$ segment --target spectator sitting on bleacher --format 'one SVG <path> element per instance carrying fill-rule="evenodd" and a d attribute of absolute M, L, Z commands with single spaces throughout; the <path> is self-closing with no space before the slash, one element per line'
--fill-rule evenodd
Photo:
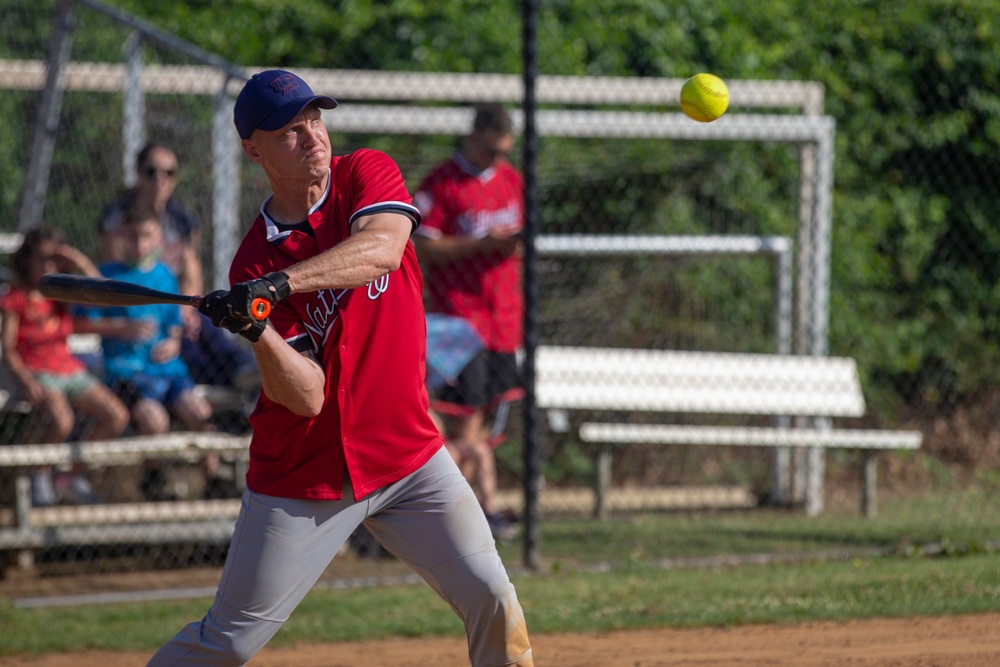
<path fill-rule="evenodd" d="M 124 223 L 131 211 L 152 210 L 161 222 L 163 241 L 159 258 L 173 273 L 177 279 L 180 293 L 195 295 L 204 293 L 203 267 L 198 253 L 199 227 L 197 219 L 178 204 L 173 195 L 176 187 L 179 162 L 175 152 L 165 145 L 156 141 L 145 144 L 136 157 L 136 186 L 127 190 L 103 209 L 99 223 L 101 263 L 120 262 L 127 258 Z M 261 376 L 252 353 L 212 325 L 210 321 L 195 309 L 184 309 L 182 313 L 183 333 L 180 353 L 196 383 L 233 387 L 255 400 Z"/>
<path fill-rule="evenodd" d="M 116 437 L 127 427 L 129 418 L 126 406 L 70 352 L 66 341 L 73 327 L 66 305 L 46 298 L 38 290 L 39 277 L 52 272 L 79 273 L 94 277 L 100 275 L 91 260 L 76 248 L 63 243 L 61 233 L 56 229 L 41 227 L 28 232 L 12 258 L 13 283 L 0 299 L 2 317 L 2 358 L 8 369 L 23 387 L 26 400 L 41 412 L 44 425 L 33 441 L 39 443 L 59 443 L 68 440 L 76 423 L 76 412 L 91 418 L 91 430 L 82 439 L 98 440 Z M 32 473 L 31 500 L 34 506 L 51 506 L 63 499 L 77 503 L 90 503 L 99 501 L 84 473 L 84 465 L 77 463 L 71 473 L 54 475 L 50 467 L 41 468 Z"/>
<path fill-rule="evenodd" d="M 195 384 L 187 365 L 180 356 L 182 327 L 180 306 L 172 304 L 151 304 L 131 307 L 84 308 L 79 311 L 77 330 L 101 334 L 105 375 L 108 383 L 130 408 L 134 426 L 139 435 L 155 435 L 169 432 L 172 414 L 190 431 L 213 431 L 211 405 L 193 391 Z M 125 281 L 168 292 L 178 292 L 177 280 L 168 267 L 158 260 L 163 246 L 161 223 L 153 211 L 132 211 L 125 220 L 126 261 L 101 264 L 100 270 L 105 277 Z M 205 497 L 221 497 L 239 494 L 234 484 L 218 477 L 219 455 L 211 454 L 203 459 L 206 482 Z M 148 500 L 171 500 L 177 497 L 166 489 L 166 476 L 160 466 L 147 463 L 140 489 Z"/>

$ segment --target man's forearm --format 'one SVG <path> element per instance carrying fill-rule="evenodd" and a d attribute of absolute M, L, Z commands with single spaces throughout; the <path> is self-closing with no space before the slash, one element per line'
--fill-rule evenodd
<path fill-rule="evenodd" d="M 305 357 L 288 345 L 272 327 L 268 326 L 253 347 L 261 374 L 263 391 L 271 400 L 284 406 L 294 413 L 303 416 L 309 417 L 317 415 L 322 408 L 325 397 L 325 379 L 322 369 L 313 361 Z"/>
<path fill-rule="evenodd" d="M 397 269 L 408 241 L 408 230 L 397 221 L 381 219 L 377 217 L 372 222 L 329 250 L 285 269 L 293 293 L 302 293 L 335 288 L 351 288 L 365 285 Z M 395 214 L 394 218 L 402 218 L 408 228 L 410 221 Z"/>

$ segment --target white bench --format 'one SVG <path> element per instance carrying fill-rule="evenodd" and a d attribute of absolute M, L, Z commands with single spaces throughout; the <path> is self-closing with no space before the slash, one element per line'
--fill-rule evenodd
<path fill-rule="evenodd" d="M 237 482 L 242 485 L 248 456 L 249 436 L 220 433 L 171 432 L 160 436 L 126 437 L 96 442 L 37 445 L 5 444 L 0 447 L 0 471 L 9 471 L 15 482 L 13 507 L 0 509 L 0 554 L 16 550 L 21 567 L 31 567 L 34 549 L 63 546 L 124 543 L 229 542 L 240 500 L 200 500 L 157 503 L 115 503 L 89 506 L 31 507 L 29 471 L 39 465 L 64 465 L 79 461 L 95 467 L 137 464 L 149 459 L 179 460 L 197 464 L 207 452 L 229 454 L 237 463 Z M 251 406 L 247 398 L 233 388 L 210 385 L 196 385 L 195 392 L 206 399 L 216 411 L 246 412 Z M 20 396 L 20 389 L 4 368 L 0 367 L 0 413 L 30 414 L 34 408 Z M 68 340 L 70 351 L 81 356 L 102 354 L 101 341 L 97 334 L 72 334 Z M 0 255 L 8 255 L 21 245 L 22 237 L 20 233 L 0 233 Z"/>
<path fill-rule="evenodd" d="M 34 550 L 51 547 L 136 542 L 147 543 L 200 542 L 223 543 L 230 538 L 239 501 L 191 501 L 135 504 L 117 503 L 95 506 L 32 507 L 30 497 L 30 473 L 33 467 L 45 465 L 64 466 L 79 461 L 93 467 L 134 465 L 153 459 L 181 461 L 197 465 L 207 452 L 229 454 L 235 460 L 237 483 L 243 483 L 248 455 L 249 436 L 218 433 L 172 432 L 158 436 L 124 437 L 109 440 L 52 444 L 5 444 L 0 447 L 0 471 L 7 470 L 14 479 L 13 507 L 0 508 L 0 553 L 16 552 L 20 568 L 30 568 L 34 560 Z M 216 411 L 247 412 L 250 406 L 248 399 L 232 388 L 197 384 L 194 391 L 206 399 Z M 34 408 L 20 396 L 20 389 L 3 367 L 0 374 L 0 417 L 5 413 L 30 415 Z M 68 340 L 70 351 L 82 357 L 102 354 L 100 336 L 93 334 L 72 334 Z"/>
<path fill-rule="evenodd" d="M 595 473 L 596 516 L 604 516 L 604 501 L 610 481 L 612 447 L 630 443 L 767 447 L 778 448 L 838 448 L 862 451 L 862 511 L 866 517 L 876 516 L 876 453 L 885 449 L 919 449 L 923 434 L 913 431 L 831 428 L 830 419 L 863 417 L 865 403 L 854 359 L 849 358 L 751 354 L 708 353 L 656 350 L 539 346 L 536 355 L 536 403 L 544 410 L 589 410 L 704 415 L 743 415 L 776 417 L 780 426 L 733 426 L 615 423 L 583 423 L 579 430 L 580 441 L 600 445 Z M 806 510 L 812 515 L 822 509 L 822 483 L 806 486 Z M 785 427 L 790 418 L 809 419 L 809 426 Z"/>
<path fill-rule="evenodd" d="M 0 468 L 12 471 L 15 478 L 15 501 L 12 516 L 6 516 L 0 531 L 0 551 L 17 551 L 21 568 L 31 567 L 34 549 L 63 546 L 139 542 L 143 543 L 208 542 L 223 543 L 231 538 L 234 520 L 239 507 L 239 500 L 208 500 L 150 503 L 115 503 L 89 506 L 31 507 L 29 471 L 38 466 L 82 462 L 90 466 L 122 466 L 154 459 L 180 459 L 194 463 L 210 452 L 232 455 L 245 469 L 250 437 L 212 432 L 173 432 L 156 436 L 127 437 L 98 441 L 37 445 L 9 445 L 0 447 Z"/>

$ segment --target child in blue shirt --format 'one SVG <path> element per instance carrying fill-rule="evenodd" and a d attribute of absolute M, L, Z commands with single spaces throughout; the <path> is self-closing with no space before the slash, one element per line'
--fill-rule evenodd
<path fill-rule="evenodd" d="M 142 436 L 169 432 L 172 413 L 189 431 L 213 431 L 211 405 L 193 391 L 194 383 L 187 365 L 180 356 L 182 328 L 180 306 L 172 304 L 152 304 L 148 305 L 85 308 L 79 311 L 76 322 L 77 330 L 101 334 L 106 382 L 119 395 L 129 408 L 135 430 Z M 158 258 L 163 242 L 161 223 L 154 212 L 130 213 L 124 224 L 127 252 L 126 261 L 103 264 L 99 269 L 104 277 L 134 283 L 162 291 L 177 293 L 178 280 Z M 164 488 L 165 479 L 161 469 L 147 466 L 142 489 L 148 500 L 165 500 L 173 498 Z M 205 461 L 207 480 L 212 481 L 218 468 L 218 455 L 210 455 Z"/>

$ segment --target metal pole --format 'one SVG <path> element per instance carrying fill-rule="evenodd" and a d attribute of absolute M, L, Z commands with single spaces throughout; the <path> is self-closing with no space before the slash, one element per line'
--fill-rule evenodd
<path fill-rule="evenodd" d="M 64 87 L 64 72 L 70 53 L 72 35 L 75 25 L 74 0 L 59 0 L 53 23 L 53 33 L 48 60 L 48 69 L 45 87 L 41 94 L 29 161 L 21 194 L 21 204 L 16 228 L 23 233 L 37 227 L 41 222 L 58 127 Z"/>
<path fill-rule="evenodd" d="M 240 174 L 240 156 L 236 132 L 231 121 L 233 102 L 227 92 L 228 78 L 214 99 L 212 131 L 213 181 L 213 249 L 211 285 L 213 289 L 229 289 L 229 269 L 238 245 L 239 222 L 238 217 Z"/>
<path fill-rule="evenodd" d="M 811 287 L 812 294 L 809 317 L 809 355 L 824 356 L 828 353 L 828 336 L 831 244 L 832 240 L 832 209 L 834 140 L 835 124 L 832 118 L 826 118 L 825 122 L 827 126 L 817 142 L 816 178 L 817 182 L 815 205 L 814 251 L 811 258 L 814 281 Z M 805 502 L 807 516 L 817 516 L 824 508 L 825 451 L 821 448 L 808 448 L 807 453 L 807 484 Z M 823 430 L 831 428 L 830 419 L 824 418 L 815 420 L 815 427 Z"/>
<path fill-rule="evenodd" d="M 815 142 L 809 142 L 800 146 L 799 223 L 797 241 L 799 252 L 797 262 L 795 298 L 796 304 L 794 342 L 794 354 L 809 355 L 813 344 L 811 326 L 815 296 L 814 286 L 816 282 L 814 267 L 817 239 L 816 201 L 819 185 L 817 177 L 817 151 Z M 815 461 L 818 454 L 806 448 L 795 448 L 794 482 L 792 486 L 792 500 L 799 503 L 805 502 L 810 483 L 809 478 L 810 461 Z M 803 115 L 817 117 L 822 114 L 823 96 L 819 91 L 803 105 Z M 805 426 L 810 424 L 810 420 L 798 418 L 795 426 Z"/>
<path fill-rule="evenodd" d="M 146 139 L 145 110 L 145 96 L 141 83 L 144 66 L 142 52 L 142 37 L 138 31 L 133 30 L 126 41 L 123 50 L 126 66 L 126 82 L 123 94 L 123 151 L 122 155 L 123 183 L 126 188 L 131 188 L 137 185 L 136 159 Z"/>
<path fill-rule="evenodd" d="M 793 323 L 793 308 L 792 293 L 793 273 L 791 247 L 786 247 L 783 252 L 774 254 L 775 280 L 775 299 L 776 303 L 775 322 L 777 354 L 788 355 L 792 353 Z M 790 501 L 792 488 L 791 477 L 792 450 L 788 446 L 774 449 L 772 465 L 772 504 L 785 505 Z M 775 428 L 786 428 L 791 424 L 788 416 L 775 417 Z"/>
<path fill-rule="evenodd" d="M 525 566 L 530 569 L 539 569 L 539 523 L 538 501 L 540 469 L 538 415 L 535 393 L 535 356 L 538 340 L 537 313 L 537 287 L 535 238 L 537 234 L 538 218 L 536 100 L 536 78 L 537 0 L 523 0 L 523 69 L 524 87 L 523 110 L 524 116 L 523 139 L 524 209 L 525 217 L 524 292 L 525 300 L 524 327 L 525 342 L 524 379 L 526 393 L 524 407 L 524 525 L 523 556 Z"/>

